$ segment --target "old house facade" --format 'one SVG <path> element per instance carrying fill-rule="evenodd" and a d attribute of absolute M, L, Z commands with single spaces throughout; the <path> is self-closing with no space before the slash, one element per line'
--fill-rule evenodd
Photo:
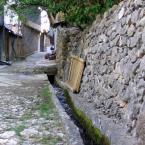
<path fill-rule="evenodd" d="M 48 16 L 46 11 L 36 7 L 31 9 L 33 10 L 33 14 L 26 15 L 26 22 L 22 22 L 20 21 L 18 16 L 15 12 L 15 11 L 10 9 L 10 5 L 14 3 L 7 3 L 7 4 L 4 8 L 4 17 L 1 17 L 0 39 L 1 43 L 0 48 L 0 60 L 7 61 L 13 61 L 17 59 L 18 58 L 24 58 L 29 55 L 38 51 L 45 51 L 46 43 L 48 44 L 49 41 L 45 34 L 45 32 L 48 32 L 50 27 L 50 24 Z"/>

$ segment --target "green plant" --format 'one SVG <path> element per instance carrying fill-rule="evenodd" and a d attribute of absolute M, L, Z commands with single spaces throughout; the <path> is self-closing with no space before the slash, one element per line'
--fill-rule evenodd
<path fill-rule="evenodd" d="M 23 124 L 20 125 L 15 127 L 10 129 L 10 130 L 15 131 L 15 132 L 18 136 L 22 136 L 19 134 L 27 127 Z"/>
<path fill-rule="evenodd" d="M 49 87 L 45 87 L 47 88 L 44 88 L 40 94 L 41 95 L 39 96 L 43 98 L 43 102 L 41 104 L 37 105 L 35 109 L 39 111 L 40 115 L 43 117 L 48 117 L 50 114 L 55 113 L 55 108 L 51 98 L 51 94 L 52 95 L 49 90 Z"/>
<path fill-rule="evenodd" d="M 49 137 L 44 137 L 39 140 L 40 143 L 46 145 L 55 145 L 60 141 L 62 141 L 62 138 L 58 137 L 54 138 L 55 137 L 47 136 Z M 51 141 L 51 142 L 50 143 L 50 141 Z"/>
<path fill-rule="evenodd" d="M 39 7 L 37 6 L 41 6 L 45 8 L 48 12 L 49 15 L 50 13 L 55 17 L 56 14 L 61 11 L 65 13 L 65 19 L 67 23 L 78 26 L 82 28 L 84 28 L 88 25 L 92 23 L 96 16 L 98 14 L 102 13 L 107 10 L 115 4 L 120 2 L 122 0 L 72 0 L 40 0 L 19 0 L 18 4 L 14 5 L 13 8 L 19 13 L 20 17 L 21 17 L 24 19 L 23 17 L 25 13 L 35 13 L 32 6 Z M 4 0 L 0 0 L 0 9 L 2 9 L 4 4 Z"/>

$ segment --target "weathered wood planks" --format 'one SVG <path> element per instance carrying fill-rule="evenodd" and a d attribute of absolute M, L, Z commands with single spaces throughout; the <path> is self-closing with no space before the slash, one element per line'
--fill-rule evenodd
<path fill-rule="evenodd" d="M 83 59 L 76 56 L 71 56 L 70 65 L 68 77 L 68 80 L 66 82 L 67 87 L 72 91 L 75 92 L 79 92 L 81 80 L 83 74 L 85 62 Z"/>

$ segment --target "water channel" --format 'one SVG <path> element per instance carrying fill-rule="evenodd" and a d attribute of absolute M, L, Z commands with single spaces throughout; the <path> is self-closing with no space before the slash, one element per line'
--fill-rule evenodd
<path fill-rule="evenodd" d="M 79 122 L 75 116 L 71 108 L 68 103 L 65 95 L 64 94 L 64 90 L 57 85 L 55 84 L 53 84 L 53 87 L 56 93 L 56 95 L 62 106 L 65 110 L 65 112 L 69 115 L 71 119 L 74 123 L 79 129 L 80 134 L 82 138 L 84 145 L 98 145 L 94 143 L 92 139 L 91 139 L 87 133 L 87 131 Z"/>

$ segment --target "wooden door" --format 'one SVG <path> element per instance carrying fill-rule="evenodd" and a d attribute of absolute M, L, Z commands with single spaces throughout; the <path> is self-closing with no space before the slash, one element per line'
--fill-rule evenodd
<path fill-rule="evenodd" d="M 2 60 L 2 56 L 3 46 L 3 31 L 1 27 L 0 30 L 0 60 Z"/>
<path fill-rule="evenodd" d="M 4 44 L 5 48 L 4 46 L 5 52 L 6 61 L 9 61 L 10 57 L 9 54 L 10 56 L 9 51 L 9 33 L 6 29 L 5 31 L 4 34 L 5 32 L 4 40 Z"/>
<path fill-rule="evenodd" d="M 40 36 L 40 52 L 44 52 L 44 35 L 43 32 Z"/>

